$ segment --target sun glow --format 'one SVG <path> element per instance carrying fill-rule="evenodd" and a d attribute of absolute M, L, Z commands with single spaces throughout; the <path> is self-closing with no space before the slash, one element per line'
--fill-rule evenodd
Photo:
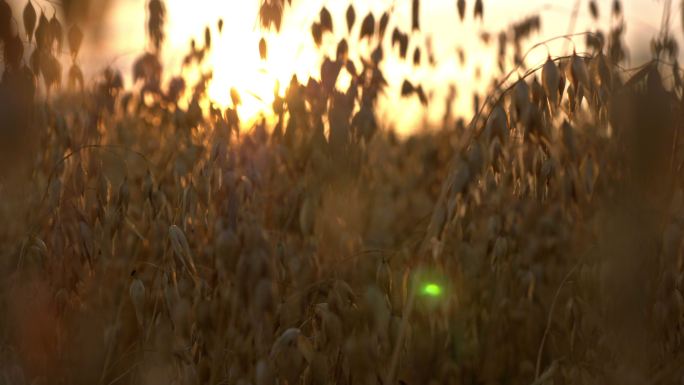
<path fill-rule="evenodd" d="M 211 48 L 203 66 L 214 73 L 208 86 L 207 93 L 211 102 L 223 108 L 232 106 L 230 91 L 234 87 L 240 95 L 241 103 L 238 107 L 238 113 L 243 121 L 248 122 L 263 116 L 267 118 L 271 117 L 275 90 L 282 96 L 293 74 L 297 75 L 301 83 L 306 81 L 309 76 L 314 76 L 319 58 L 313 46 L 309 41 L 307 31 L 296 28 L 288 28 L 285 21 L 280 33 L 261 30 L 257 19 L 259 1 L 229 2 L 212 5 L 212 14 L 208 17 L 205 10 L 198 15 L 198 4 L 184 0 L 175 0 L 168 3 L 169 21 L 170 41 L 187 41 L 194 37 L 199 48 L 203 43 L 203 30 L 207 24 L 210 28 L 212 37 Z M 259 52 L 259 41 L 263 36 L 267 43 L 267 59 L 261 59 Z M 222 33 L 218 31 L 217 22 L 220 17 L 223 21 Z M 187 49 L 188 45 L 175 49 L 180 50 Z"/>
<path fill-rule="evenodd" d="M 278 80 L 273 72 L 269 59 L 261 60 L 259 56 L 258 45 L 261 34 L 257 31 L 251 31 L 247 28 L 240 31 L 231 30 L 238 27 L 229 26 L 217 39 L 217 43 L 210 54 L 208 61 L 214 72 L 213 78 L 208 89 L 208 94 L 211 100 L 224 107 L 232 104 L 230 96 L 230 89 L 235 88 L 240 95 L 242 103 L 237 109 L 241 116 L 253 117 L 264 111 L 269 110 L 274 98 L 274 88 Z"/>
<path fill-rule="evenodd" d="M 261 0 L 164 0 L 167 9 L 166 36 L 162 54 L 165 77 L 178 76 L 192 37 L 201 48 L 205 26 L 211 26 L 213 49 L 203 64 L 213 71 L 214 79 L 209 85 L 208 94 L 214 103 L 224 108 L 230 106 L 230 90 L 232 86 L 240 93 L 243 103 L 238 109 L 243 123 L 258 117 L 261 112 L 270 117 L 275 83 L 279 81 L 281 94 L 287 86 L 293 73 L 305 84 L 310 75 L 317 79 L 322 57 L 312 41 L 310 26 L 317 20 L 320 8 L 325 5 L 332 15 L 335 27 L 334 37 L 327 33 L 323 38 L 324 52 L 334 58 L 336 43 L 342 38 L 349 38 L 351 58 L 368 57 L 373 47 L 356 46 L 359 20 L 351 34 L 347 34 L 344 16 L 350 2 L 355 6 L 357 16 L 371 12 L 377 17 L 391 6 L 392 12 L 388 32 L 396 27 L 406 31 L 411 19 L 411 2 L 387 0 L 305 0 L 295 0 L 284 17 L 280 34 L 260 31 L 257 17 Z M 456 91 L 452 117 L 471 117 L 475 110 L 473 92 L 481 96 L 489 91 L 491 75 L 501 78 L 495 58 L 498 53 L 497 41 L 485 46 L 481 41 L 482 33 L 506 30 L 512 20 L 511 15 L 531 15 L 544 8 L 542 31 L 523 47 L 525 51 L 531 44 L 568 32 L 563 17 L 572 11 L 572 5 L 558 4 L 548 9 L 546 0 L 512 1 L 492 0 L 487 2 L 486 16 L 480 21 L 467 16 L 462 23 L 458 19 L 455 1 L 432 1 L 423 6 L 421 32 L 412 32 L 411 45 L 424 46 L 427 38 L 431 36 L 437 65 L 433 68 L 425 65 L 415 69 L 410 60 L 399 60 L 389 41 L 385 38 L 385 58 L 381 67 L 390 87 L 379 100 L 377 111 L 378 117 L 385 127 L 394 127 L 401 133 L 413 132 L 429 123 L 439 127 L 447 110 L 445 100 L 453 86 Z M 129 69 L 138 55 L 146 50 L 145 11 L 146 0 L 111 0 L 111 12 L 103 22 L 101 39 L 89 39 L 86 35 L 84 54 L 79 59 L 87 77 L 112 64 L 124 71 L 125 81 L 131 82 Z M 657 31 L 660 8 L 649 6 L 649 0 L 630 0 L 625 14 L 637 13 L 649 20 L 627 27 L 626 41 L 641 42 L 645 32 Z M 533 49 L 526 60 L 526 67 L 531 68 L 544 63 L 547 54 L 562 55 L 566 40 L 558 39 Z M 401 98 L 399 93 L 404 79 L 420 85 L 433 96 L 428 108 L 424 108 L 416 98 Z M 585 12 L 578 17 L 577 30 L 594 30 L 598 24 Z M 268 46 L 268 58 L 264 62 L 259 59 L 258 41 L 264 33 Z M 15 14 L 20 14 L 24 2 L 10 1 Z M 584 36 L 573 39 L 578 52 L 583 50 Z M 220 17 L 224 20 L 223 33 L 219 35 L 216 24 Z M 195 75 L 182 73 L 190 86 Z M 47 0 L 32 0 L 48 6 Z M 462 62 L 458 52 L 464 53 Z"/>
<path fill-rule="evenodd" d="M 349 3 L 320 0 L 311 0 L 304 5 L 300 1 L 293 4 L 284 18 L 279 32 L 261 30 L 258 18 L 260 1 L 235 1 L 221 2 L 214 0 L 166 0 L 168 13 L 167 28 L 168 33 L 164 55 L 166 63 L 172 63 L 172 67 L 179 68 L 183 56 L 188 50 L 190 40 L 194 38 L 199 49 L 203 46 L 205 25 L 211 28 L 212 46 L 203 63 L 203 71 L 212 70 L 213 76 L 207 88 L 208 101 L 223 109 L 232 106 L 230 91 L 234 87 L 242 99 L 237 111 L 246 128 L 262 116 L 273 122 L 272 106 L 276 84 L 281 97 L 289 85 L 292 75 L 296 75 L 300 82 L 306 84 L 309 77 L 319 79 L 323 54 L 334 58 L 338 42 L 345 37 L 349 41 L 350 57 L 360 69 L 362 65 L 359 57 L 368 58 L 375 47 L 365 42 L 357 42 L 359 22 L 351 33 L 347 32 L 343 16 Z M 427 74 L 427 68 L 414 68 L 410 61 L 395 60 L 389 41 L 385 41 L 385 56 L 389 58 L 380 66 L 392 88 L 379 101 L 378 116 L 390 124 L 397 124 L 399 131 L 407 130 L 430 113 L 436 122 L 441 116 L 441 102 L 427 110 L 414 98 L 397 97 L 402 80 L 408 78 L 429 88 L 436 84 Z M 310 25 L 318 19 L 318 11 L 324 4 L 334 16 L 335 34 L 324 34 L 321 48 L 317 47 L 311 37 Z M 391 1 L 386 0 L 373 3 L 358 0 L 352 1 L 359 16 L 371 12 L 379 16 Z M 399 22 L 410 18 L 410 6 L 395 9 L 394 18 Z M 345 91 L 351 79 L 343 70 L 338 78 L 337 89 Z M 259 53 L 259 40 L 263 37 L 267 42 L 267 58 L 262 60 Z M 199 74 L 184 71 L 183 75 L 191 86 Z M 216 22 L 223 19 L 223 31 L 219 33 Z M 443 84 L 448 74 L 443 74 L 439 83 Z"/>

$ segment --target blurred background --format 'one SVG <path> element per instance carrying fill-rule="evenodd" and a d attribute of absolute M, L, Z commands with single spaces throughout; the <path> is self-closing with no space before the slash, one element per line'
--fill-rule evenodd
<path fill-rule="evenodd" d="M 361 19 L 369 12 L 373 12 L 377 20 L 388 5 L 394 4 L 388 32 L 397 27 L 410 33 L 409 60 L 399 60 L 395 50 L 390 51 L 389 32 L 385 38 L 385 60 L 381 66 L 390 86 L 379 107 L 380 120 L 402 132 L 440 124 L 443 120 L 448 95 L 455 90 L 452 106 L 454 115 L 466 117 L 473 113 L 473 93 L 484 94 L 494 76 L 502 75 L 497 65 L 498 35 L 502 32 L 510 33 L 514 25 L 528 18 L 540 16 L 540 29 L 526 40 L 522 51 L 543 40 L 568 33 L 601 30 L 606 33 L 624 20 L 625 27 L 624 40 L 629 50 L 628 64 L 637 65 L 650 58 L 650 39 L 660 31 L 664 7 L 671 6 L 673 17 L 668 26 L 681 41 L 680 5 L 667 0 L 630 0 L 621 2 L 622 17 L 613 16 L 614 0 L 595 0 L 597 16 L 592 15 L 589 1 L 510 0 L 484 0 L 483 18 L 474 18 L 475 0 L 465 0 L 464 20 L 460 21 L 456 0 L 424 0 L 420 7 L 421 29 L 411 32 L 411 1 L 367 0 L 353 2 L 357 16 L 357 24 L 350 34 L 357 36 Z M 162 54 L 166 77 L 182 73 L 181 64 L 193 38 L 202 45 L 206 25 L 210 27 L 214 48 L 205 64 L 213 71 L 214 78 L 209 87 L 209 96 L 217 105 L 229 105 L 231 86 L 242 94 L 243 104 L 239 110 L 242 120 L 249 120 L 270 109 L 275 81 L 279 81 L 283 91 L 294 73 L 304 83 L 309 76 L 317 78 L 322 58 L 311 36 L 310 25 L 318 19 L 320 9 L 325 6 L 333 16 L 334 35 L 324 34 L 323 52 L 334 57 L 337 42 L 348 34 L 344 17 L 348 3 L 330 0 L 294 0 L 286 10 L 280 34 L 262 31 L 258 19 L 260 1 L 184 0 L 167 0 L 166 39 Z M 84 47 L 79 60 L 87 79 L 108 66 L 121 70 L 127 85 L 131 82 L 133 63 L 146 48 L 146 0 L 99 0 L 90 4 L 88 0 L 31 0 L 51 16 L 55 8 L 67 18 L 87 23 Z M 585 36 L 576 36 L 572 40 L 558 39 L 531 51 L 525 62 L 527 69 L 542 63 L 548 55 L 557 56 L 585 50 Z M 431 97 L 430 108 L 424 109 L 416 98 L 399 99 L 399 91 L 404 78 L 421 85 Z M 260 37 L 267 37 L 268 60 L 260 60 L 258 46 Z M 422 49 L 423 59 L 417 67 L 410 59 L 415 47 Z M 350 49 L 368 57 L 374 47 L 352 45 Z M 26 1 L 10 0 L 16 15 L 20 13 Z M 435 61 L 432 65 L 427 61 L 428 45 Z M 218 33 L 218 19 L 223 19 L 223 34 Z M 513 65 L 510 59 L 505 68 L 506 73 Z"/>

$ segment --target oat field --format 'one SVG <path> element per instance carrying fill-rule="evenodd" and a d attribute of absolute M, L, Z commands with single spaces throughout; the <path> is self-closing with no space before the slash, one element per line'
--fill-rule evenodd
<path fill-rule="evenodd" d="M 343 16 L 320 9 L 306 36 L 319 45 L 333 30 L 347 34 L 330 54 L 322 49 L 320 72 L 308 79 L 293 77 L 282 94 L 275 85 L 272 106 L 255 120 L 238 114 L 244 95 L 232 88 L 228 106 L 213 105 L 205 96 L 213 74 L 205 72 L 191 81 L 164 66 L 159 57 L 165 42 L 165 2 L 146 0 L 148 50 L 138 53 L 133 68 L 107 67 L 90 78 L 79 65 L 82 41 L 89 32 L 70 11 L 85 1 L 59 1 L 54 12 L 36 0 L 21 0 L 21 14 L 0 0 L 0 347 L 0 384 L 193 384 L 286 385 L 555 384 L 684 384 L 684 124 L 684 89 L 674 29 L 665 21 L 652 40 L 652 61 L 629 64 L 620 1 L 612 2 L 613 29 L 573 33 L 553 40 L 571 39 L 587 49 L 549 52 L 547 61 L 536 67 L 525 61 L 529 49 L 549 43 L 535 40 L 541 18 L 528 16 L 508 30 L 492 32 L 491 43 L 499 46 L 498 71 L 487 93 L 473 96 L 476 114 L 446 116 L 442 125 L 400 136 L 376 113 L 380 98 L 413 98 L 426 107 L 440 103 L 421 85 L 406 79 L 398 92 L 388 90 L 382 64 L 389 59 L 418 64 L 432 60 L 430 50 L 410 45 L 411 32 L 422 28 L 418 9 L 429 1 L 411 0 L 412 18 L 396 28 L 391 7 L 383 14 L 359 14 L 351 4 Z M 260 0 L 259 29 L 277 31 L 290 8 L 306 0 Z M 200 68 L 222 21 L 215 20 L 185 55 L 184 69 Z M 458 0 L 454 20 L 485 17 L 487 0 Z M 581 1 L 581 12 L 597 13 L 595 1 Z M 258 48 L 263 59 L 269 55 L 269 40 L 262 39 Z M 351 80 L 345 89 L 337 85 L 342 73 Z M 356 44 L 372 47 L 360 55 Z"/>

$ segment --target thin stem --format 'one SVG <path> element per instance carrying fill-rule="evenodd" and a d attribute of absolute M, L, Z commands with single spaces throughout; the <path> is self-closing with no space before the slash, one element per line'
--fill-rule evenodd
<path fill-rule="evenodd" d="M 556 291 L 552 300 L 547 319 L 546 325 L 538 351 L 537 356 L 536 363 L 535 376 L 535 380 L 538 380 L 540 376 L 541 365 L 541 361 L 542 355 L 547 337 L 550 330 L 553 316 L 554 309 L 560 294 L 561 290 L 568 280 L 577 269 L 580 266 L 577 263 L 565 276 L 559 285 Z"/>
<path fill-rule="evenodd" d="M 411 288 L 409 296 L 406 306 L 404 310 L 398 334 L 394 346 L 391 363 L 385 380 L 385 384 L 393 384 L 395 378 L 398 365 L 401 348 L 403 344 L 409 320 L 415 301 L 415 288 Z"/>
<path fill-rule="evenodd" d="M 575 28 L 580 6 L 581 1 L 580 0 L 576 0 L 574 5 L 569 24 L 567 33 L 568 35 L 572 34 Z M 563 46 L 563 52 L 567 52 L 567 48 L 568 42 L 566 41 Z"/>

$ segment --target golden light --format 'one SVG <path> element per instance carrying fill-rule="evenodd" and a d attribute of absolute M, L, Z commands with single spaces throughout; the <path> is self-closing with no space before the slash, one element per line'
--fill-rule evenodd
<path fill-rule="evenodd" d="M 334 56 L 335 43 L 346 34 L 343 15 L 350 1 L 326 0 L 295 0 L 284 18 L 280 34 L 266 33 L 269 56 L 265 63 L 259 59 L 258 42 L 262 35 L 257 18 L 260 0 L 165 0 L 167 8 L 166 39 L 163 52 L 165 75 L 178 75 L 183 56 L 187 52 L 191 38 L 195 38 L 201 48 L 205 25 L 211 26 L 213 48 L 205 64 L 213 70 L 214 78 L 209 87 L 209 97 L 223 108 L 230 105 L 230 88 L 235 87 L 245 103 L 238 109 L 243 122 L 258 117 L 260 110 L 270 114 L 275 79 L 279 81 L 282 93 L 294 72 L 304 84 L 310 75 L 317 79 L 320 57 L 311 39 L 310 26 L 317 19 L 321 6 L 327 6 L 335 22 L 335 36 L 323 35 L 326 53 Z M 400 132 L 413 132 L 429 123 L 440 126 L 445 109 L 444 101 L 452 84 L 458 92 L 453 108 L 456 115 L 466 117 L 473 115 L 473 91 L 483 96 L 489 88 L 491 76 L 501 76 L 496 67 L 497 44 L 483 46 L 479 38 L 481 32 L 495 33 L 510 27 L 512 14 L 517 18 L 541 12 L 543 30 L 531 40 L 535 42 L 567 33 L 566 17 L 572 10 L 572 4 L 558 4 L 548 8 L 545 0 L 531 0 L 523 2 L 487 0 L 484 22 L 467 18 L 462 22 L 458 21 L 455 1 L 432 1 L 421 9 L 424 22 L 419 33 L 411 33 L 418 45 L 431 35 L 438 65 L 433 68 L 415 68 L 409 63 L 399 61 L 386 42 L 385 60 L 381 68 L 391 88 L 379 101 L 377 114 L 384 126 L 393 126 Z M 144 51 L 146 46 L 144 0 L 120 0 L 112 3 L 111 14 L 103 21 L 104 38 L 86 41 L 92 55 L 82 57 L 84 70 L 100 68 L 113 63 L 127 72 L 138 54 Z M 396 25 L 405 30 L 410 22 L 411 1 L 385 0 L 351 0 L 359 16 L 372 11 L 377 17 L 389 7 L 393 7 L 390 30 Z M 657 26 L 661 7 L 652 7 L 647 0 L 633 0 L 625 13 L 631 21 L 637 13 L 645 19 L 627 28 L 627 41 L 641 42 L 648 24 Z M 398 96 L 401 84 L 405 78 L 422 85 L 427 92 L 435 92 L 429 108 L 425 108 L 414 98 L 402 98 Z M 545 62 L 547 50 L 555 55 L 562 55 L 565 42 L 561 39 L 534 50 L 527 58 L 527 66 L 532 67 Z M 577 30 L 593 30 L 598 27 L 592 18 L 585 14 L 578 19 Z M 371 47 L 356 47 L 350 46 L 350 57 L 367 56 Z M 216 23 L 220 17 L 224 20 L 223 34 L 219 36 Z M 574 38 L 578 51 L 583 48 L 583 37 Z M 456 53 L 458 48 L 467 54 L 462 64 Z M 21 12 L 20 2 L 11 2 L 17 14 Z M 350 44 L 359 35 L 355 29 Z M 189 85 L 193 84 L 190 74 L 186 79 Z M 607 18 L 600 26 L 606 29 Z M 46 0 L 35 0 L 47 6 Z M 117 52 L 114 56 L 102 53 Z"/>
<path fill-rule="evenodd" d="M 179 68 L 183 57 L 188 51 L 190 40 L 194 38 L 199 48 L 203 46 L 204 27 L 210 26 L 213 47 L 204 61 L 203 69 L 213 71 L 213 77 L 208 86 L 208 96 L 211 102 L 222 108 L 232 106 L 230 91 L 234 87 L 240 95 L 242 103 L 237 110 L 246 128 L 262 115 L 271 120 L 275 85 L 280 84 L 279 94 L 283 95 L 294 73 L 303 84 L 311 77 L 318 79 L 323 53 L 334 57 L 337 41 L 347 37 L 350 44 L 350 56 L 360 69 L 359 56 L 368 57 L 375 47 L 364 41 L 357 44 L 358 30 L 354 30 L 351 37 L 347 35 L 343 17 L 348 1 L 309 0 L 305 3 L 296 1 L 285 15 L 280 32 L 261 30 L 258 16 L 260 1 L 235 1 L 197 0 L 192 2 L 185 0 L 167 0 L 167 36 L 163 59 L 167 68 Z M 437 68 L 430 68 L 425 65 L 415 68 L 410 61 L 398 60 L 389 43 L 385 40 L 385 60 L 380 66 L 390 85 L 387 94 L 381 97 L 377 112 L 380 120 L 397 128 L 400 133 L 414 130 L 425 122 L 440 122 L 444 109 L 443 101 L 449 83 L 455 83 L 463 97 L 457 98 L 457 110 L 461 113 L 473 109 L 469 91 L 477 82 L 473 75 L 474 66 L 461 67 L 455 60 L 455 42 L 443 36 L 448 25 L 454 27 L 446 9 L 431 16 L 436 21 L 428 26 L 434 30 L 414 34 L 415 42 L 420 46 L 428 34 L 439 33 L 443 38 L 435 40 L 438 56 L 445 55 Z M 318 18 L 318 10 L 325 5 L 334 17 L 335 33 L 323 35 L 322 51 L 318 50 L 311 37 L 310 26 Z M 436 103 L 432 103 L 429 109 L 424 108 L 416 98 L 399 98 L 399 88 L 404 78 L 423 85 L 426 90 L 434 91 Z M 381 14 L 392 1 L 386 0 L 371 3 L 358 0 L 351 0 L 360 16 L 367 13 Z M 390 28 L 410 19 L 410 2 L 395 8 Z M 483 63 L 482 69 L 485 74 L 491 71 L 490 53 L 470 48 L 476 63 Z M 259 39 L 266 38 L 268 55 L 263 61 L 259 54 Z M 349 83 L 350 78 L 342 70 L 337 87 L 343 91 Z M 199 74 L 184 72 L 183 75 L 191 86 Z M 136 1 L 136 6 L 126 10 L 124 15 L 141 15 Z M 224 21 L 222 33 L 218 33 L 217 22 L 220 18 Z M 477 45 L 477 39 L 465 39 L 467 45 Z M 473 25 L 455 25 L 465 32 Z M 144 27 L 143 20 L 133 22 L 129 20 L 132 25 Z M 487 86 L 481 83 L 477 88 L 482 92 Z"/>
<path fill-rule="evenodd" d="M 242 103 L 237 109 L 241 116 L 252 117 L 257 115 L 262 111 L 269 109 L 274 97 L 274 87 L 277 78 L 273 74 L 269 60 L 260 60 L 257 46 L 262 33 L 249 29 L 236 30 L 240 27 L 234 22 L 228 24 L 222 34 L 218 36 L 217 43 L 207 59 L 214 72 L 214 76 L 208 90 L 209 97 L 218 104 L 225 107 L 231 104 L 229 89 L 233 86 L 241 96 Z M 244 19 L 253 19 L 254 15 L 244 15 Z M 246 8 L 240 8 L 244 14 Z"/>
<path fill-rule="evenodd" d="M 190 39 L 194 37 L 201 48 L 204 26 L 210 25 L 212 33 L 212 48 L 205 62 L 205 67 L 213 71 L 213 78 L 208 87 L 208 96 L 212 102 L 223 108 L 231 106 L 230 89 L 235 88 L 241 96 L 242 103 L 238 108 L 239 117 L 248 126 L 263 114 L 267 118 L 273 118 L 271 110 L 276 82 L 281 86 L 279 92 L 282 96 L 294 73 L 301 83 L 306 83 L 309 77 L 319 80 L 319 71 L 323 53 L 333 56 L 339 39 L 347 37 L 342 17 L 335 17 L 336 31 L 334 35 L 327 34 L 323 36 L 322 52 L 318 50 L 311 37 L 310 26 L 318 17 L 318 11 L 324 4 L 336 16 L 343 15 L 348 3 L 319 0 L 311 0 L 305 4 L 297 3 L 287 13 L 280 32 L 261 30 L 258 18 L 259 1 L 228 2 L 173 0 L 167 0 L 167 8 L 169 12 L 167 44 L 184 43 L 168 49 L 167 55 L 179 57 L 187 50 Z M 428 67 L 414 68 L 410 61 L 401 61 L 392 57 L 391 48 L 387 42 L 385 56 L 389 58 L 381 66 L 388 81 L 396 88 L 389 91 L 388 98 L 382 99 L 378 109 L 379 118 L 391 124 L 397 124 L 401 132 L 431 114 L 436 122 L 441 116 L 443 103 L 437 103 L 427 110 L 414 98 L 401 99 L 398 95 L 398 88 L 404 78 L 408 78 L 429 88 L 443 84 L 445 78 L 453 76 L 451 72 L 440 74 L 438 82 L 431 78 Z M 357 56 L 368 57 L 375 46 L 362 42 L 357 44 L 358 31 L 354 30 L 350 41 L 350 56 L 356 63 L 358 69 L 362 65 Z M 379 15 L 390 2 L 382 1 L 372 5 L 362 1 L 353 1 L 359 15 L 371 11 Z M 338 80 L 338 89 L 344 90 L 351 80 L 346 72 L 342 71 Z M 395 16 L 397 24 L 408 17 L 408 7 L 396 9 Z M 259 54 L 259 39 L 266 38 L 268 55 L 264 61 Z M 220 17 L 224 20 L 223 32 L 219 35 L 215 23 Z M 470 100 L 466 98 L 460 101 L 464 110 L 470 107 Z"/>
<path fill-rule="evenodd" d="M 219 4 L 212 4 L 209 16 L 197 3 L 184 0 L 168 1 L 170 42 L 187 41 L 194 37 L 199 47 L 203 45 L 203 30 L 206 25 L 210 26 L 212 34 L 212 48 L 205 60 L 204 67 L 213 71 L 213 77 L 207 89 L 209 100 L 223 108 L 231 106 L 230 88 L 235 88 L 241 96 L 241 104 L 237 109 L 242 120 L 246 122 L 253 121 L 261 116 L 270 117 L 275 87 L 279 84 L 279 94 L 283 94 L 294 73 L 303 82 L 314 74 L 319 62 L 319 57 L 309 40 L 308 30 L 283 28 L 279 33 L 261 30 L 257 19 L 259 1 L 233 2 L 223 2 Z M 262 37 L 267 40 L 267 59 L 261 60 L 259 52 L 259 41 Z M 220 18 L 224 20 L 222 32 L 218 31 L 216 22 Z M 188 50 L 186 46 L 171 49 L 171 54 L 181 50 Z"/>
<path fill-rule="evenodd" d="M 212 32 L 212 48 L 203 66 L 213 71 L 213 78 L 208 87 L 208 95 L 212 102 L 223 108 L 231 106 L 230 89 L 235 88 L 241 96 L 242 104 L 238 109 L 241 120 L 248 124 L 263 115 L 267 118 L 272 118 L 271 108 L 276 84 L 280 85 L 279 93 L 283 96 L 293 74 L 304 84 L 311 77 L 318 80 L 323 53 L 334 57 L 339 39 L 347 38 L 350 44 L 350 58 L 355 61 L 357 68 L 362 68 L 359 56 L 368 57 L 375 47 L 366 42 L 356 43 L 357 29 L 348 37 L 343 15 L 349 2 L 335 2 L 323 0 L 310 0 L 305 4 L 296 1 L 285 15 L 280 32 L 261 30 L 258 18 L 259 1 L 230 2 L 173 0 L 167 0 L 168 20 L 168 35 L 165 59 L 177 63 L 187 51 L 190 39 L 195 37 L 198 47 L 202 46 L 205 25 L 209 25 Z M 392 102 L 381 101 L 378 112 L 380 116 L 400 121 L 406 126 L 426 112 L 416 100 L 401 100 L 397 96 L 398 90 L 392 90 L 388 97 Z M 387 60 L 381 67 L 390 83 L 397 87 L 409 73 L 416 82 L 426 80 L 426 69 L 418 71 L 408 63 L 401 63 L 396 60 Z M 310 26 L 318 18 L 318 10 L 325 5 L 334 16 L 335 34 L 324 34 L 322 48 L 316 47 L 311 37 Z M 352 1 L 359 15 L 372 11 L 379 15 L 390 2 L 387 0 L 372 4 L 361 1 Z M 345 91 L 352 79 L 346 71 L 341 71 L 336 88 Z M 264 61 L 259 54 L 259 39 L 266 38 L 268 55 Z M 216 22 L 220 17 L 224 21 L 222 34 L 217 33 Z M 401 9 L 394 15 L 399 20 L 407 17 L 405 9 Z M 195 74 L 183 74 L 191 85 Z M 390 47 L 386 43 L 386 56 L 390 56 Z"/>

